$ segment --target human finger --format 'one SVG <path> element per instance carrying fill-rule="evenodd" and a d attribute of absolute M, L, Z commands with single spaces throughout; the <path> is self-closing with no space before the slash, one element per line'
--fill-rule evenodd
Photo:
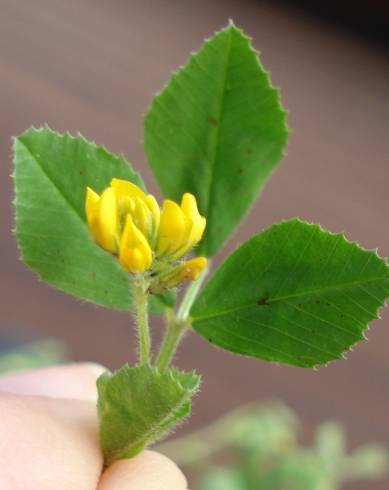
<path fill-rule="evenodd" d="M 0 457 L 1 461 L 0 488 L 12 490 L 88 490 L 96 489 L 102 469 L 102 457 L 99 445 L 96 411 L 94 403 L 82 400 L 72 400 L 44 397 L 22 396 L 0 393 Z"/>
<path fill-rule="evenodd" d="M 167 457 L 157 452 L 145 450 L 137 456 L 131 459 L 115 461 L 103 474 L 97 490 L 187 490 L 187 481 L 183 474 L 175 464 Z"/>
<path fill-rule="evenodd" d="M 103 367 L 97 364 L 87 363 L 62 365 L 7 374 L 0 377 L 0 392 L 4 392 L 22 395 L 26 395 L 47 396 L 57 398 L 67 398 L 89 400 L 96 401 L 97 397 L 96 382 L 97 377 L 104 371 Z"/>

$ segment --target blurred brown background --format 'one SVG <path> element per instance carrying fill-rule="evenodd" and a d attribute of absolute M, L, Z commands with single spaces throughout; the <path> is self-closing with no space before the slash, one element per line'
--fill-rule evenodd
<path fill-rule="evenodd" d="M 295 215 L 317 222 L 333 231 L 345 230 L 347 235 L 367 247 L 379 247 L 380 255 L 389 256 L 388 196 L 389 154 L 389 62 L 385 46 L 340 22 L 330 23 L 328 11 L 325 16 L 306 14 L 303 1 L 297 9 L 283 3 L 223 0 L 187 2 L 175 0 L 66 0 L 0 0 L 0 253 L 0 338 L 10 331 L 21 336 L 48 336 L 65 340 L 75 360 L 93 360 L 114 368 L 134 359 L 134 338 L 128 316 L 79 302 L 43 284 L 20 262 L 11 229 L 13 225 L 10 149 L 12 137 L 29 126 L 46 122 L 56 130 L 81 133 L 114 151 L 123 151 L 144 176 L 150 190 L 156 190 L 142 152 L 142 117 L 154 92 L 162 87 L 171 72 L 185 61 L 190 51 L 198 49 L 203 39 L 232 18 L 252 36 L 275 83 L 282 88 L 284 104 L 290 111 L 291 139 L 287 158 L 271 180 L 246 221 L 227 248 L 231 250 L 239 242 L 277 220 Z M 306 423 L 305 437 L 309 438 L 311 428 L 323 419 L 336 418 L 344 424 L 349 433 L 351 446 L 373 439 L 389 444 L 389 312 L 384 312 L 382 321 L 372 324 L 368 342 L 358 345 L 346 361 L 313 371 L 274 365 L 238 357 L 216 350 L 194 334 L 188 337 L 179 354 L 179 365 L 188 369 L 196 367 L 204 376 L 203 390 L 195 403 L 194 415 L 182 431 L 198 427 L 223 412 L 246 401 L 281 397 L 296 410 Z M 353 485 L 353 489 L 385 489 L 389 482 Z M 155 336 L 160 336 L 160 325 L 155 325 Z"/>

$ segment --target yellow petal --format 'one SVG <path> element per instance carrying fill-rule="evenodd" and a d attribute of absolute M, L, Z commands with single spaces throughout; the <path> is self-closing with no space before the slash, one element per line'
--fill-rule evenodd
<path fill-rule="evenodd" d="M 195 196 L 189 193 L 185 193 L 182 198 L 181 207 L 186 216 L 192 221 L 192 227 L 190 235 L 187 243 L 179 253 L 183 256 L 186 252 L 200 241 L 203 235 L 206 225 L 206 219 L 199 214 L 199 213 Z"/>
<path fill-rule="evenodd" d="M 98 213 L 100 197 L 95 191 L 89 187 L 87 187 L 86 194 L 85 209 L 88 222 L 89 224 L 89 220 L 92 220 L 94 216 Z"/>
<path fill-rule="evenodd" d="M 149 238 L 152 230 L 153 218 L 150 209 L 142 199 L 135 197 L 133 198 L 134 204 L 134 208 L 131 213 L 132 218 L 134 223 L 147 239 Z"/>
<path fill-rule="evenodd" d="M 150 238 L 150 240 L 153 246 L 155 245 L 156 240 L 160 223 L 160 212 L 161 214 L 160 208 L 155 198 L 151 195 L 147 195 L 145 201 L 145 202 L 149 209 L 151 213 L 152 217 L 152 230 Z"/>
<path fill-rule="evenodd" d="M 136 197 L 140 198 L 144 200 L 146 197 L 146 195 L 142 189 L 138 186 L 129 181 L 113 178 L 110 183 L 111 187 L 113 187 L 117 193 L 118 199 L 126 196 L 131 197 Z"/>
<path fill-rule="evenodd" d="M 207 259 L 204 257 L 197 257 L 184 262 L 181 266 L 181 268 L 177 278 L 179 281 L 188 280 L 196 280 L 199 275 L 207 266 Z"/>
<path fill-rule="evenodd" d="M 152 260 L 152 251 L 145 237 L 134 223 L 130 215 L 128 215 L 122 236 L 121 235 L 119 258 L 121 264 L 124 269 L 132 273 L 140 273 L 145 271 L 151 266 Z"/>
<path fill-rule="evenodd" d="M 87 187 L 86 206 L 86 212 L 89 229 L 96 243 L 105 249 L 113 253 L 117 252 L 118 213 L 117 204 L 114 190 L 110 188 L 105 189 L 100 197 L 91 189 Z"/>
<path fill-rule="evenodd" d="M 175 202 L 168 200 L 164 200 L 160 221 L 157 248 L 157 255 L 160 256 L 167 253 L 172 254 L 182 247 L 188 240 L 192 226 L 192 222 Z"/>
<path fill-rule="evenodd" d="M 119 237 L 120 237 L 124 228 L 126 222 L 126 218 L 128 214 L 132 214 L 135 208 L 134 198 L 127 196 L 118 197 L 117 194 L 116 189 L 114 189 L 117 197 L 119 221 Z"/>
<path fill-rule="evenodd" d="M 89 229 L 95 241 L 98 242 L 99 234 L 99 210 L 100 206 L 99 204 L 100 200 L 100 196 L 91 189 L 92 188 L 87 187 L 86 195 L 85 208 L 86 216 Z"/>
<path fill-rule="evenodd" d="M 189 193 L 185 193 L 182 198 L 181 205 L 182 210 L 183 210 L 186 215 L 194 220 L 198 217 L 200 217 L 200 215 L 197 207 L 197 203 L 196 199 L 194 195 Z"/>
<path fill-rule="evenodd" d="M 118 212 L 116 196 L 114 190 L 109 187 L 102 192 L 100 199 L 99 219 L 100 227 L 100 241 L 101 246 L 112 252 L 116 252 L 117 250 L 118 217 Z"/>
<path fill-rule="evenodd" d="M 142 251 L 138 248 L 134 248 L 128 250 L 122 260 L 121 263 L 125 270 L 132 273 L 141 273 L 145 271 L 148 267 L 145 263 L 144 255 Z"/>
<path fill-rule="evenodd" d="M 126 216 L 129 213 L 133 212 L 135 208 L 134 198 L 132 198 L 129 196 L 123 196 L 119 197 L 117 194 L 116 188 L 115 190 L 117 197 L 118 203 L 120 210 L 121 213 Z"/>
<path fill-rule="evenodd" d="M 160 221 L 160 208 L 155 198 L 151 195 L 146 195 L 144 191 L 141 188 L 129 181 L 115 178 L 111 180 L 111 185 L 115 190 L 118 198 L 119 206 L 122 215 L 126 215 L 129 211 L 132 215 L 136 224 L 150 241 L 154 245 Z M 130 210 L 127 204 L 129 199 L 133 203 L 137 202 L 136 206 L 134 205 Z"/>

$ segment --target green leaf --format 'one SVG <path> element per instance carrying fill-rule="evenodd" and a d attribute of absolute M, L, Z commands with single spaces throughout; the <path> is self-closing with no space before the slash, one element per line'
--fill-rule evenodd
<path fill-rule="evenodd" d="M 253 49 L 247 36 L 232 24 L 207 40 L 200 51 L 193 55 L 185 66 L 173 76 L 170 82 L 154 100 L 145 120 L 145 150 L 152 169 L 164 193 L 170 198 L 179 201 L 184 192 L 191 192 L 197 197 L 201 213 L 207 218 L 207 231 L 197 250 L 198 254 L 211 256 L 218 250 L 242 219 L 264 185 L 282 156 L 287 139 L 286 116 L 279 99 L 279 93 L 271 84 L 268 74 L 260 64 L 257 52 Z"/>
<path fill-rule="evenodd" d="M 292 219 L 275 225 L 251 239 L 233 253 L 215 274 L 199 296 L 192 309 L 193 328 L 211 342 L 230 351 L 267 360 L 308 367 L 338 359 L 355 343 L 363 339 L 368 322 L 376 318 L 378 308 L 382 306 L 389 294 L 389 269 L 387 263 L 373 251 L 364 250 L 355 243 L 347 241 L 343 235 L 325 232 L 318 226 Z"/>
<path fill-rule="evenodd" d="M 31 128 L 15 139 L 14 150 L 16 201 L 16 235 L 24 262 L 44 280 L 50 284 L 71 294 L 100 305 L 116 309 L 130 309 L 129 274 L 122 270 L 115 258 L 95 244 L 87 228 L 84 206 L 86 186 L 90 186 L 97 192 L 101 192 L 109 183 L 113 177 L 127 179 L 144 188 L 140 177 L 131 167 L 123 156 L 116 156 L 105 149 L 85 140 L 82 136 L 74 137 L 67 134 L 61 135 L 45 127 L 38 129 Z M 156 297 L 152 302 L 161 309 L 165 303 Z"/>
<path fill-rule="evenodd" d="M 144 366 L 130 368 L 127 364 L 113 374 L 106 372 L 97 381 L 99 395 L 98 408 L 100 423 L 100 437 L 105 459 L 108 464 L 113 461 L 119 459 L 133 457 L 148 445 L 164 435 L 185 417 L 190 414 L 191 406 L 191 398 L 198 389 L 200 382 L 200 378 L 195 372 L 183 373 L 175 369 L 162 373 L 155 368 Z"/>
<path fill-rule="evenodd" d="M 154 294 L 150 295 L 150 308 L 151 312 L 157 315 L 159 314 L 162 315 L 166 312 L 166 310 L 174 308 L 176 302 L 177 296 L 175 290 L 167 290 L 162 293 L 158 294 Z"/>

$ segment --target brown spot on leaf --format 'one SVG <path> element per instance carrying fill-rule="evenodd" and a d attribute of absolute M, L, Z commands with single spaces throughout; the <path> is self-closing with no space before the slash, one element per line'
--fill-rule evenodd
<path fill-rule="evenodd" d="M 261 306 L 265 306 L 269 304 L 268 301 L 269 300 L 268 296 L 265 296 L 261 298 L 257 301 L 257 305 Z"/>
<path fill-rule="evenodd" d="M 208 120 L 210 124 L 211 124 L 216 127 L 218 127 L 219 123 L 218 119 L 217 119 L 213 116 L 209 116 Z"/>

